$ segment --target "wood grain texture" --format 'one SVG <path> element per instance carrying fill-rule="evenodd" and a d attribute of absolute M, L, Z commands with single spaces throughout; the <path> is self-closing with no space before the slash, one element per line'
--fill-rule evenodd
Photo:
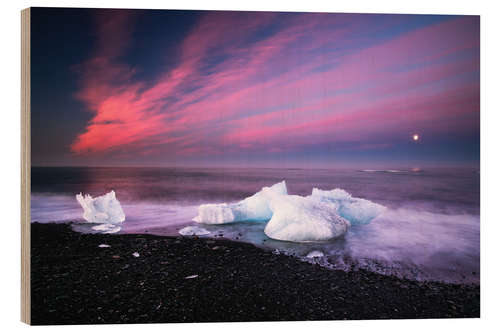
<path fill-rule="evenodd" d="M 30 158 L 31 154 L 30 141 L 30 134 L 31 130 L 30 123 L 30 103 L 31 99 L 30 92 L 30 68 L 31 64 L 30 59 L 30 8 L 21 11 L 21 112 L 21 320 L 27 324 L 31 324 L 31 281 L 30 277 L 31 273 L 30 268 L 31 264 L 30 249 L 31 245 L 30 232 L 30 169 L 31 163 Z"/>

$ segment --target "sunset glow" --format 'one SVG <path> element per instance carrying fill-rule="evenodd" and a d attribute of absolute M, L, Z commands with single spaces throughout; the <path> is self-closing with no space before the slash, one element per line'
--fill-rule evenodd
<path fill-rule="evenodd" d="M 475 17 L 408 15 L 317 14 L 307 13 L 181 12 L 159 11 L 150 16 L 123 10 L 109 10 L 88 18 L 86 22 L 92 22 L 92 37 L 84 41 L 91 47 L 73 59 L 83 59 L 66 67 L 71 83 L 57 82 L 69 102 L 42 106 L 60 116 L 33 122 L 35 126 L 57 129 L 57 120 L 62 115 L 75 124 L 57 138 L 43 138 L 51 141 L 51 147 L 60 147 L 54 155 L 44 154 L 39 163 L 112 164 L 131 162 L 164 165 L 174 161 L 218 163 L 279 163 L 284 160 L 318 162 L 327 156 L 337 163 L 358 160 L 386 160 L 390 151 L 392 159 L 407 156 L 399 138 L 417 127 L 426 133 L 426 142 L 433 145 L 433 149 L 412 154 L 416 159 L 433 160 L 437 158 L 474 160 L 478 158 L 479 102 L 479 19 Z M 457 138 L 467 141 L 467 155 L 451 155 Z M 44 144 L 42 139 L 35 146 Z"/>

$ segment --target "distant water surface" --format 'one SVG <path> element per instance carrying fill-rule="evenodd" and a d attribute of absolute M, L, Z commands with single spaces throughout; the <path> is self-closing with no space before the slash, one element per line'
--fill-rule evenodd
<path fill-rule="evenodd" d="M 60 168 L 32 167 L 32 221 L 44 222 L 83 221 L 81 209 L 74 196 L 81 192 L 97 196 L 114 190 L 127 216 L 120 233 L 152 233 L 162 235 L 178 235 L 178 230 L 188 225 L 196 225 L 191 219 L 197 215 L 197 206 L 204 203 L 236 202 L 253 194 L 263 187 L 285 180 L 290 194 L 309 195 L 313 187 L 326 190 L 341 188 L 356 196 L 382 204 L 390 209 L 367 225 L 352 227 L 345 236 L 328 242 L 300 244 L 269 239 L 263 232 L 266 223 L 237 223 L 204 227 L 212 233 L 207 237 L 222 237 L 250 243 L 303 257 L 313 251 L 320 251 L 326 255 L 322 258 L 308 259 L 330 267 L 345 269 L 365 268 L 387 274 L 394 274 L 420 280 L 440 280 L 456 282 L 479 283 L 479 242 L 480 178 L 478 170 L 467 168 L 453 168 L 402 170 L 292 169 L 236 168 L 232 169 L 214 168 L 199 169 L 173 168 Z M 85 232 L 91 230 L 84 225 L 76 230 Z"/>

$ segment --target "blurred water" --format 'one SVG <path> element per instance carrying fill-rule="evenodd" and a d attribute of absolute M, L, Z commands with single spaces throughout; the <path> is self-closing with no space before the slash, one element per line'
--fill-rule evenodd
<path fill-rule="evenodd" d="M 266 223 L 237 223 L 204 227 L 212 233 L 207 237 L 222 237 L 242 241 L 304 257 L 314 249 L 326 254 L 321 258 L 308 259 L 327 266 L 345 269 L 366 268 L 384 273 L 400 275 L 412 278 L 474 283 L 479 283 L 479 172 L 473 169 L 455 168 L 419 170 L 382 170 L 238 169 L 112 168 L 32 168 L 32 221 L 46 222 L 59 221 L 82 221 L 82 211 L 74 196 L 81 192 L 97 196 L 114 189 L 127 216 L 121 233 L 151 233 L 163 235 L 176 235 L 183 226 L 196 224 L 190 220 L 197 214 L 197 206 L 203 203 L 235 202 L 253 194 L 264 187 L 286 179 L 289 194 L 309 195 L 313 187 L 324 189 L 342 188 L 353 195 L 382 204 L 390 209 L 367 225 L 353 227 L 345 236 L 329 242 L 300 244 L 269 239 L 263 232 Z M 87 225 L 76 226 L 78 231 L 91 231 Z"/>

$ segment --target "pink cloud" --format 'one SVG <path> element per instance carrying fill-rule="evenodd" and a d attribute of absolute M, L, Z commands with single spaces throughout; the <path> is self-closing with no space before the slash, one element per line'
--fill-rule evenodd
<path fill-rule="evenodd" d="M 184 155 L 262 149 L 269 152 L 277 152 L 316 143 L 368 140 L 419 126 L 430 131 L 439 131 L 435 124 L 449 121 L 452 129 L 464 129 L 466 120 L 456 120 L 457 115 L 479 112 L 477 87 L 464 77 L 479 70 L 479 63 L 475 56 L 455 59 L 446 59 L 458 52 L 478 48 L 476 25 L 473 18 L 453 19 L 409 32 L 397 37 L 349 52 L 334 47 L 349 42 L 367 27 L 352 25 L 349 16 L 339 16 L 335 22 L 327 15 L 309 14 L 299 15 L 281 24 L 281 28 L 267 37 L 251 43 L 243 43 L 259 29 L 277 21 L 276 14 L 243 15 L 238 13 L 209 13 L 194 27 L 180 45 L 178 64 L 159 75 L 155 83 L 133 80 L 137 70 L 117 60 L 129 48 L 131 17 L 127 15 L 99 19 L 97 48 L 94 56 L 76 69 L 81 75 L 82 88 L 76 95 L 94 114 L 84 133 L 78 135 L 71 147 L 72 152 L 79 154 L 97 153 L 121 149 L 159 154 L 166 152 Z M 203 65 L 209 55 L 226 59 L 212 67 L 209 73 L 204 72 Z M 385 142 L 376 147 L 387 147 Z M 198 89 L 185 89 L 194 85 Z"/>

